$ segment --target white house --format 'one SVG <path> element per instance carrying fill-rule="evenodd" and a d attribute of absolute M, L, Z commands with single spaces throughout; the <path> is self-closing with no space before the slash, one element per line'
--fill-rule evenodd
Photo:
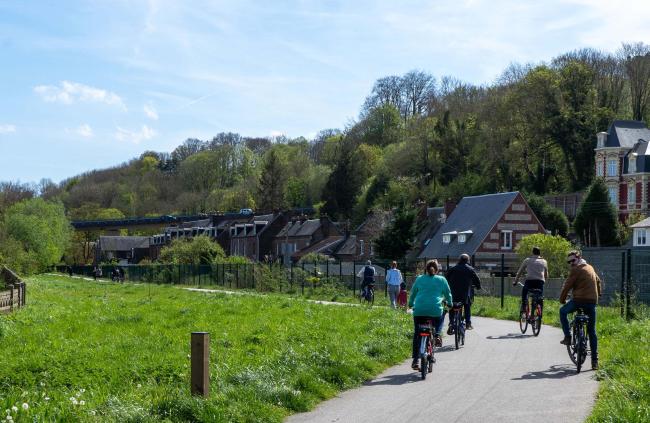
<path fill-rule="evenodd" d="M 633 247 L 641 247 L 650 246 L 650 218 L 647 218 L 631 226 L 633 229 Z"/>

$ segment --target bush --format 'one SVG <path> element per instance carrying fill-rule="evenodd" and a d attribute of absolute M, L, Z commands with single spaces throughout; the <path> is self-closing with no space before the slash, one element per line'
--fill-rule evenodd
<path fill-rule="evenodd" d="M 225 253 L 221 246 L 206 236 L 198 236 L 186 239 L 174 239 L 170 245 L 162 248 L 158 262 L 166 264 L 210 264 L 225 259 Z"/>
<path fill-rule="evenodd" d="M 569 241 L 558 235 L 533 234 L 525 237 L 517 244 L 516 251 L 520 259 L 522 260 L 530 255 L 533 247 L 536 246 L 540 248 L 543 258 L 547 260 L 548 264 L 550 277 L 565 277 L 568 273 L 568 267 L 566 263 L 566 259 L 568 252 L 572 250 L 573 246 Z"/>

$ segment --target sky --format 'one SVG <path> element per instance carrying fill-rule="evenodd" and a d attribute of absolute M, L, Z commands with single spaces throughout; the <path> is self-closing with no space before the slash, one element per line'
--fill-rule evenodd
<path fill-rule="evenodd" d="M 35 183 L 46 177 L 56 182 L 86 171 L 118 165 L 149 150 L 170 152 L 187 138 L 209 139 L 220 132 L 236 132 L 246 136 L 312 137 L 325 128 L 343 128 L 357 118 L 362 104 L 378 77 L 403 74 L 416 68 L 438 77 L 449 75 L 474 84 L 491 84 L 510 63 L 540 63 L 571 50 L 588 47 L 615 52 L 623 42 L 650 41 L 650 1 L 571 0 L 303 1 L 203 1 L 139 0 L 48 1 L 0 0 L 0 180 Z"/>

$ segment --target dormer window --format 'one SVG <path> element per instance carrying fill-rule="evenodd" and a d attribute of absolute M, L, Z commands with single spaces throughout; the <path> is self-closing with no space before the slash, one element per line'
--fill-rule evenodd
<path fill-rule="evenodd" d="M 635 153 L 631 153 L 628 159 L 628 173 L 636 173 L 636 164 L 637 154 Z"/>
<path fill-rule="evenodd" d="M 460 244 L 464 244 L 466 241 L 466 234 L 459 234 L 458 237 L 458 243 Z"/>
<path fill-rule="evenodd" d="M 451 235 L 447 234 L 444 234 L 442 238 L 442 242 L 445 244 L 449 244 L 451 241 Z"/>

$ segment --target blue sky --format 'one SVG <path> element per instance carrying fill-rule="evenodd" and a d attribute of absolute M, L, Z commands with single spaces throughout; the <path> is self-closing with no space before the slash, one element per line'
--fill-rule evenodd
<path fill-rule="evenodd" d="M 324 128 L 342 128 L 358 116 L 359 108 L 377 78 L 420 68 L 438 77 L 448 75 L 477 84 L 491 83 L 510 62 L 541 62 L 567 51 L 587 46 L 614 52 L 622 42 L 650 40 L 650 1 L 561 0 L 539 1 L 515 0 L 397 1 L 134 1 L 46 1 L 0 0 L 0 180 L 36 182 L 45 177 L 57 181 L 85 171 L 115 165 L 140 155 L 144 150 L 169 151 L 189 137 L 208 139 L 220 132 L 229 131 L 251 136 L 285 135 L 310 137 Z"/>

